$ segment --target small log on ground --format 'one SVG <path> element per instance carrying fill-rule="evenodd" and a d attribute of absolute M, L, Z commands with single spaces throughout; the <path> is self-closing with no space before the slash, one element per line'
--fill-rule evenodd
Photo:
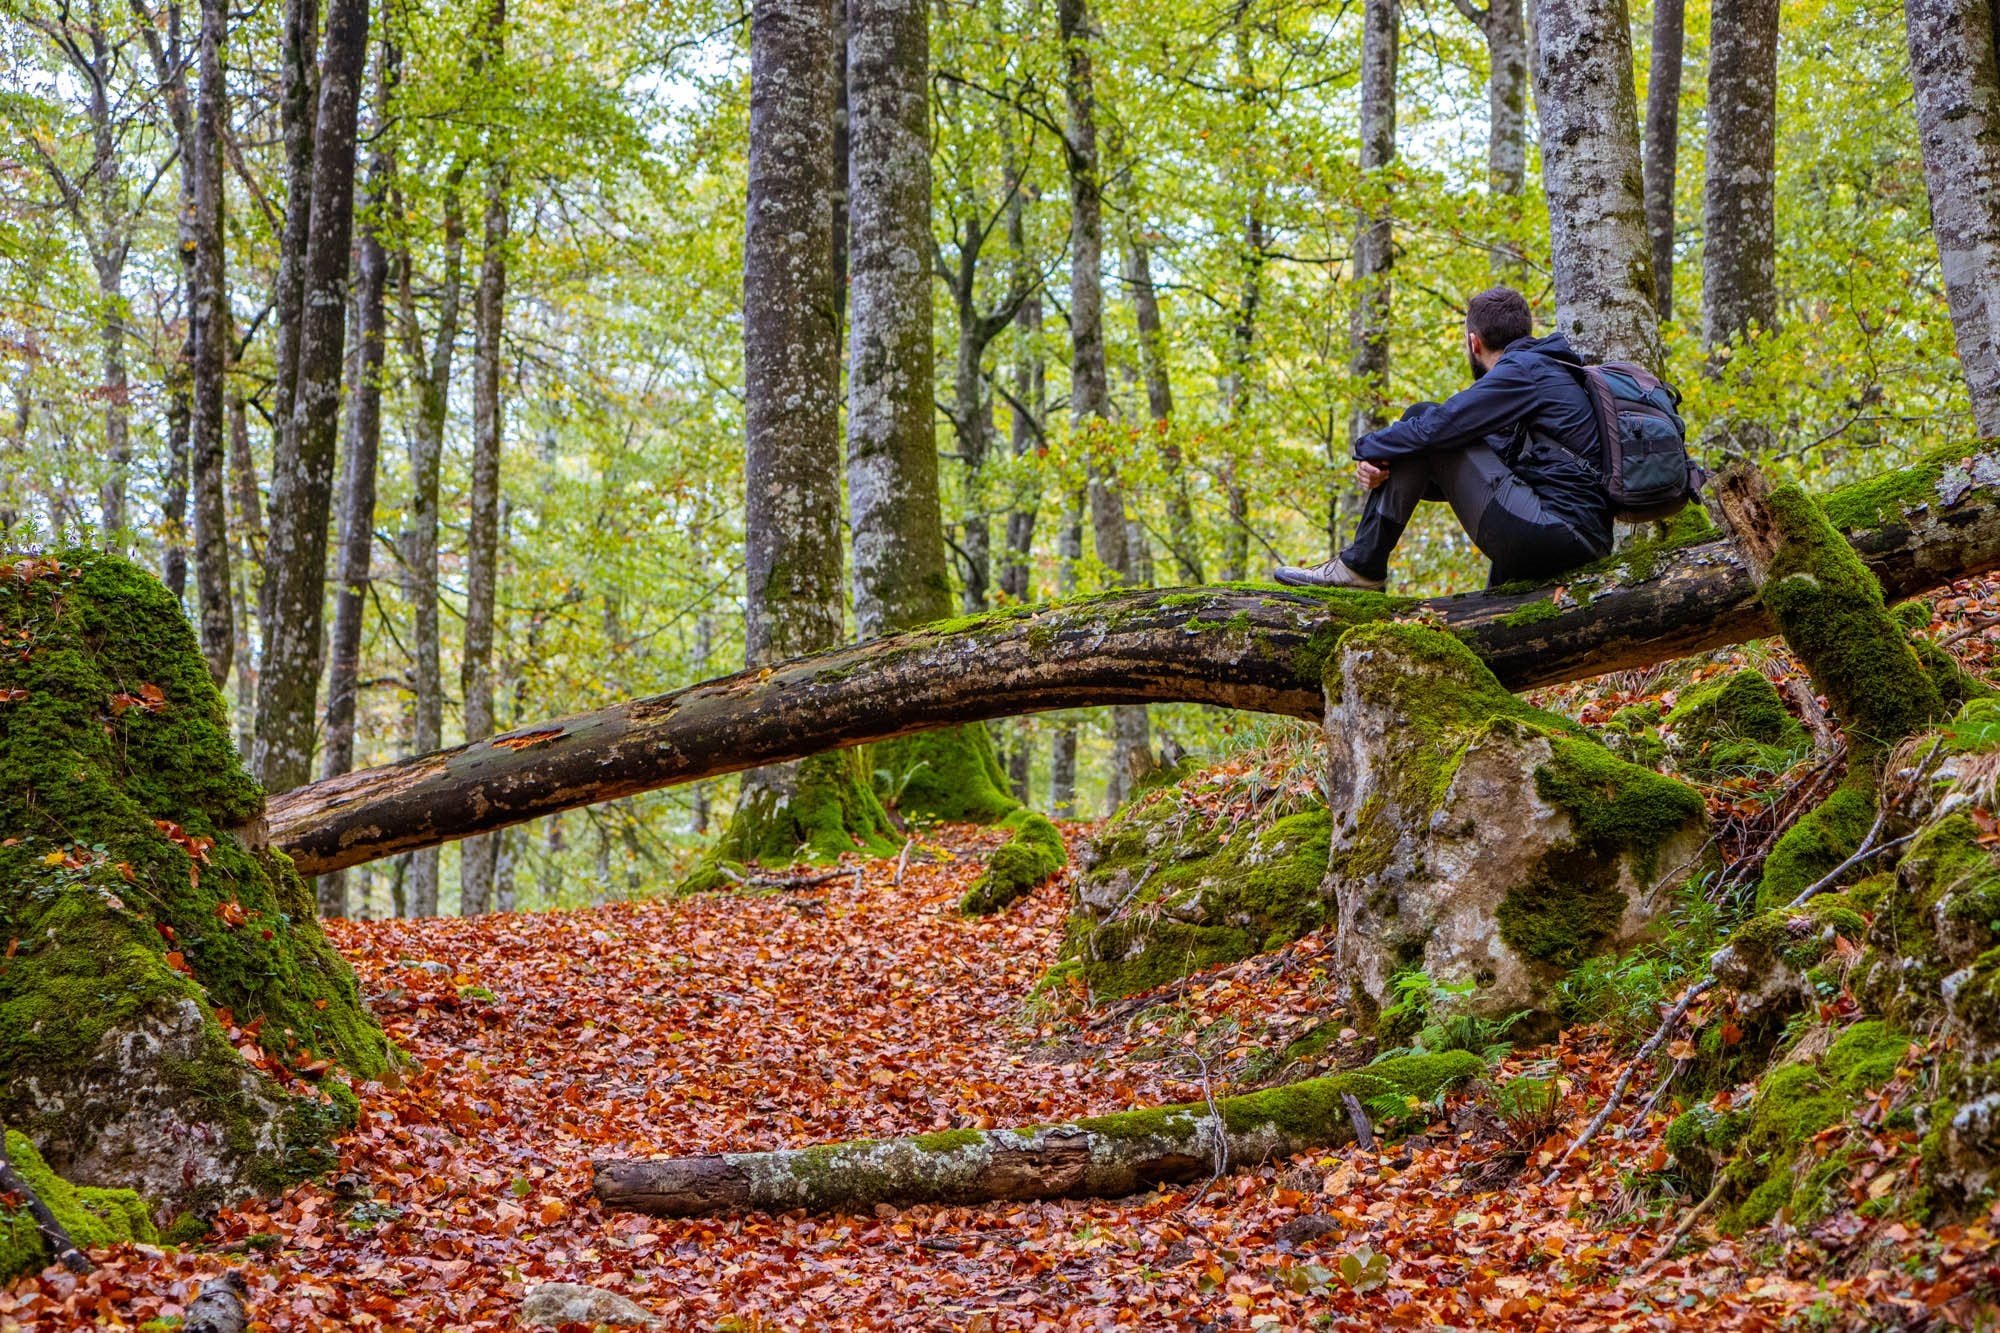
<path fill-rule="evenodd" d="M 1560 598 L 1546 590 L 1466 594 L 1426 601 L 1358 593 L 1319 593 L 1257 585 L 1119 591 L 1059 605 L 1009 608 L 841 648 L 309 785 L 271 797 L 262 828 L 245 832 L 287 851 L 303 874 L 318 874 L 647 790 L 958 724 L 1071 707 L 1184 700 L 1318 720 L 1324 712 L 1320 672 L 1339 634 L 1356 623 L 1419 614 L 1433 617 L 1467 643 L 1510 690 L 1553 684 L 1680 657 L 1771 633 L 1755 582 L 1729 539 L 1632 549 L 1567 578 Z M 2000 446 L 1935 459 L 1826 496 L 1824 511 L 1894 600 L 2000 566 Z"/>
<path fill-rule="evenodd" d="M 1353 1141 L 1356 1133 L 1346 1099 L 1372 1100 L 1386 1096 L 1427 1100 L 1474 1077 L 1485 1067 L 1477 1056 L 1463 1052 L 1390 1059 L 1364 1069 L 1208 1103 L 1133 1110 L 1062 1125 L 986 1131 L 954 1130 L 902 1139 L 852 1142 L 803 1149 L 652 1160 L 605 1160 L 594 1163 L 594 1192 L 605 1207 L 670 1217 L 746 1211 L 854 1211 L 880 1204 L 966 1205 L 994 1201 L 1126 1195 L 1154 1185 L 1202 1180 L 1233 1168 Z"/>
<path fill-rule="evenodd" d="M 244 1333 L 248 1325 L 248 1317 L 245 1303 L 248 1293 L 244 1280 L 238 1271 L 231 1270 L 204 1283 L 197 1297 L 188 1308 L 183 1333 Z"/>

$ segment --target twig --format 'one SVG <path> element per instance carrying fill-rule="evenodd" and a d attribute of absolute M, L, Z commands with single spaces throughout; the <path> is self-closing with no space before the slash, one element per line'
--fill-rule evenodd
<path fill-rule="evenodd" d="M 906 866 L 909 855 L 914 843 L 914 838 L 908 838 L 897 860 L 893 884 L 893 888 L 900 888 L 903 881 Z"/>
<path fill-rule="evenodd" d="M 1726 1176 L 1718 1170 L 1714 1184 L 1707 1196 L 1688 1211 L 1674 1233 L 1658 1251 L 1648 1265 L 1664 1261 L 1686 1238 L 1698 1221 L 1718 1200 L 1726 1184 Z"/>
<path fill-rule="evenodd" d="M 1351 1092 L 1342 1093 L 1342 1101 L 1356 1134 L 1357 1146 L 1364 1152 L 1373 1152 L 1376 1146 L 1372 1127 L 1357 1096 Z"/>
<path fill-rule="evenodd" d="M 1687 989 L 1668 1013 L 1658 1029 L 1640 1048 L 1625 1068 L 1604 1105 L 1582 1133 L 1565 1150 L 1544 1176 L 1542 1182 L 1545 1186 L 1554 1183 L 1570 1157 L 1592 1140 L 1609 1120 L 1621 1102 L 1637 1070 L 1664 1042 L 1695 1000 L 1717 985 L 1715 978 L 1707 977 Z"/>
<path fill-rule="evenodd" d="M 1911 840 L 1916 836 L 1914 832 L 1878 845 L 1877 840 L 1891 815 L 1900 803 L 1901 793 L 1895 798 L 1882 799 L 1875 819 L 1856 851 L 1821 879 L 1798 894 L 1788 905 L 1788 909 L 1797 909 L 1825 890 L 1833 886 L 1845 872 L 1866 860 Z M 1907 790 L 1912 790 L 1924 781 L 1936 766 L 1944 739 L 1941 735 L 1936 739 L 1910 779 Z"/>
<path fill-rule="evenodd" d="M 1678 1075 L 1684 1071 L 1688 1062 L 1682 1059 L 1677 1059 L 1636 1114 L 1632 1123 L 1634 1129 L 1643 1127 L 1653 1112 L 1661 1098 Z"/>
<path fill-rule="evenodd" d="M 1214 1165 L 1211 1177 L 1192 1194 L 1181 1210 L 1184 1216 L 1226 1174 L 1228 1167 L 1228 1142 L 1226 1125 L 1214 1098 L 1208 1061 L 1198 1050 L 1193 1055 L 1199 1066 L 1204 1097 L 1209 1113 L 1208 1122 L 1212 1128 Z"/>
<path fill-rule="evenodd" d="M 1788 909 L 1795 909 L 1803 906 L 1814 897 L 1835 885 L 1836 881 L 1849 869 L 1875 856 L 1914 840 L 1922 830 L 1918 830 L 1873 847 L 1865 847 L 1844 861 L 1825 877 L 1802 892 L 1787 905 Z"/>
<path fill-rule="evenodd" d="M 54 1258 L 73 1273 L 80 1275 L 92 1271 L 92 1263 L 75 1245 L 67 1230 L 29 1183 L 12 1164 L 5 1151 L 5 1130 L 0 1127 L 0 1192 L 16 1193 L 23 1198 Z"/>
<path fill-rule="evenodd" d="M 1963 628 L 1938 641 L 1936 647 L 1947 649 L 1968 638 L 1984 630 L 2000 624 L 2000 616 L 1988 616 L 1975 620 Z"/>

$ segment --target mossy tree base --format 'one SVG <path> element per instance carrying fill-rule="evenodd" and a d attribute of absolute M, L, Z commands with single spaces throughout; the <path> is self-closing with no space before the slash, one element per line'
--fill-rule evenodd
<path fill-rule="evenodd" d="M 1200 1104 L 1122 1112 L 1057 1126 L 987 1131 L 954 1130 L 904 1139 L 854 1142 L 797 1150 L 647 1161 L 600 1161 L 594 1164 L 596 1197 L 608 1208 L 679 1217 L 756 1210 L 861 1211 L 882 1203 L 897 1206 L 1074 1197 L 1117 1197 L 1155 1185 L 1205 1179 L 1219 1167 L 1242 1167 L 1352 1141 L 1354 1129 L 1342 1097 L 1352 1095 L 1365 1103 L 1388 1097 L 1427 1100 L 1476 1076 L 1485 1066 L 1475 1054 L 1453 1052 L 1389 1060 L 1364 1069 L 1236 1097 Z"/>
<path fill-rule="evenodd" d="M 88 1250 L 122 1242 L 152 1242 L 158 1239 L 146 1201 L 132 1189 L 75 1186 L 52 1171 L 29 1140 L 12 1129 L 4 1136 L 8 1161 L 49 1210 L 78 1249 Z M 53 1258 L 28 1206 L 10 1209 L 0 1202 L 0 1284 L 45 1267 Z"/>
<path fill-rule="evenodd" d="M 1056 876 L 1068 862 L 1068 848 L 1058 827 L 1046 817 L 1024 808 L 1018 808 L 1001 822 L 1012 832 L 1010 838 L 991 855 L 986 869 L 961 900 L 960 911 L 968 915 L 982 915 L 1000 911 Z"/>
<path fill-rule="evenodd" d="M 732 887 L 753 867 L 782 867 L 802 862 L 827 864 L 852 851 L 871 856 L 894 855 L 901 843 L 866 770 L 864 750 L 840 750 L 812 756 L 796 763 L 762 770 L 745 779 L 742 795 L 725 831 L 713 851 L 680 886 L 684 893 Z"/>
<path fill-rule="evenodd" d="M 893 809 L 904 821 L 963 822 L 989 824 L 1001 821 L 1022 807 L 1008 792 L 1008 780 L 984 723 L 971 724 L 896 738 L 869 746 L 866 754 L 878 781 L 893 793 Z"/>
<path fill-rule="evenodd" d="M 114 557 L 80 551 L 0 563 L 0 798 L 0 934 L 19 942 L 0 968 L 0 1120 L 22 1130 L 60 1176 L 84 1185 L 134 1187 L 156 1208 L 171 1213 L 278 1187 L 331 1163 L 330 1140 L 353 1121 L 355 1098 L 341 1077 L 371 1078 L 387 1068 L 393 1052 L 360 1000 L 355 976 L 318 930 L 313 899 L 283 854 L 246 847 L 227 831 L 255 819 L 263 797 L 234 754 L 221 702 L 181 609 L 153 576 Z M 239 1054 L 224 1021 L 260 1044 L 272 1063 L 318 1077 L 318 1089 L 296 1096 Z"/>

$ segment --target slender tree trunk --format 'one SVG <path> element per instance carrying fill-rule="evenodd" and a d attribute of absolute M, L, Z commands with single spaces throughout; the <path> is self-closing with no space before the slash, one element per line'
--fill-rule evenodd
<path fill-rule="evenodd" d="M 319 0 L 284 0 L 281 52 L 279 113 L 285 165 L 286 209 L 273 300 L 273 315 L 276 325 L 276 375 L 272 393 L 274 436 L 281 442 L 290 420 L 297 377 L 298 350 L 307 255 L 310 241 L 314 151 L 319 90 Z"/>
<path fill-rule="evenodd" d="M 440 475 L 451 380 L 461 311 L 463 270 L 462 170 L 453 168 L 443 202 L 444 267 L 436 326 L 428 353 L 424 349 L 411 291 L 413 260 L 406 250 L 401 258 L 400 300 L 407 355 L 418 382 L 417 417 L 409 441 L 411 496 L 403 541 L 406 590 L 413 610 L 413 749 L 422 754 L 442 743 L 444 700 L 441 662 L 440 605 L 438 588 Z M 438 912 L 439 868 L 435 851 L 423 851 L 413 859 L 407 884 L 411 914 L 428 917 Z"/>
<path fill-rule="evenodd" d="M 1711 59 L 1708 77 L 1707 158 L 1704 195 L 1703 328 L 1705 341 L 1712 350 L 1746 335 L 1754 324 L 1769 330 L 1776 321 L 1775 256 L 1775 162 L 1778 0 L 1715 0 L 1711 14 Z"/>
<path fill-rule="evenodd" d="M 1628 13 L 1625 0 L 1538 0 L 1535 56 L 1544 188 L 1549 208 L 1558 329 L 1586 357 L 1629 360 L 1658 369 L 1663 359 L 1643 191 Z"/>
<path fill-rule="evenodd" d="M 237 542 L 235 644 L 237 749 L 246 758 L 253 750 L 257 665 L 251 634 L 260 599 L 262 554 L 264 541 L 257 475 L 248 428 L 247 406 L 241 391 L 232 391 L 230 398 L 230 470 L 235 509 L 235 533 Z"/>
<path fill-rule="evenodd" d="M 350 400 L 338 522 L 338 567 L 331 638 L 323 776 L 332 777 L 351 770 L 355 745 L 361 643 L 372 572 L 386 329 L 385 306 L 388 266 L 378 213 L 385 203 L 392 163 L 390 138 L 383 128 L 388 116 L 387 99 L 395 84 L 398 54 L 392 43 L 382 44 L 376 92 L 376 136 L 370 159 L 364 201 L 366 216 L 356 257 L 357 356 Z M 342 916 L 348 911 L 346 884 L 338 872 L 320 878 L 317 887 L 321 916 Z"/>
<path fill-rule="evenodd" d="M 1351 268 L 1355 299 L 1351 337 L 1350 372 L 1355 382 L 1355 405 L 1350 418 L 1349 443 L 1385 424 L 1390 350 L 1391 289 L 1389 275 L 1393 262 L 1392 219 L 1387 203 L 1387 166 L 1395 159 L 1396 81 L 1400 40 L 1400 0 L 1365 0 L 1363 20 L 1360 163 L 1365 188 L 1382 196 L 1361 212 Z"/>
<path fill-rule="evenodd" d="M 322 666 L 327 532 L 332 489 L 347 306 L 345 297 L 351 234 L 357 108 L 367 46 L 368 0 L 330 0 L 313 157 L 312 212 L 298 340 L 298 374 L 292 411 L 273 460 L 270 534 L 266 545 L 264 655 L 260 676 L 253 767 L 267 791 L 282 792 L 309 779 L 314 742 L 317 689 Z"/>
<path fill-rule="evenodd" d="M 1184 584 L 1204 583 L 1202 555 L 1180 445 L 1174 433 L 1174 402 L 1166 359 L 1163 323 L 1152 273 L 1149 247 L 1134 237 L 1127 244 L 1127 284 L 1132 295 L 1149 413 L 1168 480 L 1167 515 L 1170 532 L 1167 543 L 1174 557 L 1177 575 Z"/>
<path fill-rule="evenodd" d="M 1488 110 L 1489 192 L 1494 198 L 1508 200 L 1509 222 L 1518 222 L 1518 198 L 1525 190 L 1526 152 L 1525 124 L 1528 86 L 1528 54 L 1522 0 L 1494 0 L 1482 11 L 1466 0 L 1454 0 L 1461 14 L 1482 31 L 1489 53 Z M 1488 246 L 1492 271 L 1497 278 L 1519 282 L 1525 267 L 1518 241 L 1510 236 L 1496 239 Z"/>
<path fill-rule="evenodd" d="M 234 612 L 225 488 L 227 429 L 224 383 L 231 335 L 224 274 L 222 147 L 226 110 L 223 58 L 227 9 L 224 0 L 201 0 L 197 97 L 194 105 L 183 168 L 192 182 L 193 222 L 190 303 L 190 437 L 194 509 L 193 542 L 200 643 L 213 680 L 220 686 L 228 678 L 235 645 Z"/>
<path fill-rule="evenodd" d="M 1073 717 L 1066 717 L 1059 724 L 1052 739 L 1051 810 L 1054 818 L 1075 818 L 1077 813 L 1076 787 L 1079 728 Z M 1067 499 L 1058 546 L 1060 564 L 1059 593 L 1063 598 L 1072 595 L 1078 586 L 1078 568 L 1083 552 L 1083 506 L 1081 497 L 1073 495 Z"/>
<path fill-rule="evenodd" d="M 1997 21 L 1990 5 L 1979 0 L 1905 0 L 1908 39 L 1932 218 L 1961 365 L 1979 435 L 2000 435 L 2000 57 L 1996 57 Z"/>
<path fill-rule="evenodd" d="M 509 172 L 504 156 L 489 167 L 480 270 L 474 310 L 473 439 L 470 528 L 466 565 L 467 593 L 461 673 L 464 733 L 468 741 L 492 735 L 496 725 L 493 650 L 500 542 L 503 405 L 500 386 L 509 217 L 508 206 Z M 461 852 L 461 915 L 486 912 L 492 902 L 500 845 L 498 836 L 468 840 Z M 504 34 L 505 0 L 492 0 L 489 54 L 498 63 Z"/>
<path fill-rule="evenodd" d="M 1005 220 L 1011 261 L 1015 271 L 1014 286 L 1026 294 L 1014 314 L 1015 339 L 1010 420 L 1010 447 L 1013 457 L 1020 460 L 1041 446 L 1047 417 L 1046 364 L 1041 345 L 1043 313 L 1040 288 L 1031 286 L 1030 273 L 1032 266 L 1027 247 L 1025 218 L 1028 195 L 1026 181 L 1015 178 Z M 1006 522 L 1006 554 L 999 581 L 1002 593 L 1013 603 L 1029 600 L 1032 542 L 1039 509 L 1039 492 L 1016 483 Z M 1020 171 L 1018 162 L 1009 164 L 1011 173 Z"/>
<path fill-rule="evenodd" d="M 190 420 L 188 367 L 192 351 L 191 329 L 189 338 L 184 339 L 180 358 L 166 372 L 166 460 L 161 499 L 161 581 L 178 602 L 185 598 L 187 568 L 187 513 L 189 494 L 189 454 Z"/>
<path fill-rule="evenodd" d="M 953 415 L 965 477 L 968 514 L 963 523 L 960 550 L 962 569 L 961 606 L 968 615 L 987 608 L 992 580 L 991 524 L 984 507 L 983 479 L 993 431 L 990 406 L 984 391 L 981 368 L 985 344 L 980 340 L 981 321 L 973 299 L 975 266 L 964 262 L 960 274 L 964 286 L 954 295 L 958 319 L 953 376 Z"/>
<path fill-rule="evenodd" d="M 1086 0 L 1058 0 L 1057 15 L 1066 58 L 1065 90 L 1068 108 L 1067 149 L 1071 198 L 1071 401 L 1073 422 L 1088 450 L 1088 491 L 1093 546 L 1113 585 L 1132 583 L 1136 569 L 1128 538 L 1124 498 L 1108 460 L 1109 452 L 1100 431 L 1111 415 L 1103 331 L 1101 182 L 1092 49 L 1095 35 Z M 1122 793 L 1125 784 L 1153 767 L 1144 705 L 1114 709 L 1113 792 Z"/>
<path fill-rule="evenodd" d="M 1250 373 L 1256 361 L 1255 342 L 1257 320 L 1262 304 L 1262 278 L 1266 257 L 1265 229 L 1260 211 L 1253 210 L 1246 219 L 1242 277 L 1235 318 L 1230 333 L 1230 367 L 1224 387 L 1225 405 L 1238 451 L 1249 436 L 1250 426 L 1247 416 L 1250 394 Z M 1240 478 L 1236 453 L 1224 455 L 1216 472 L 1224 491 L 1227 517 L 1222 546 L 1223 560 L 1222 579 L 1237 582 L 1247 576 L 1249 541 L 1249 507 L 1247 491 Z"/>
<path fill-rule="evenodd" d="M 1685 0 L 1654 0 L 1644 144 L 1644 191 L 1660 322 L 1671 320 L 1673 313 L 1673 281 L 1679 109 L 1682 81 Z"/>
<path fill-rule="evenodd" d="M 865 638 L 948 615 L 951 600 L 943 537 L 933 411 L 932 314 L 929 265 L 923 259 L 931 252 L 928 96 L 928 11 L 924 0 L 853 0 L 848 17 L 850 164 L 850 344 L 847 473 L 853 543 L 856 633 Z"/>
<path fill-rule="evenodd" d="M 129 425 L 129 385 L 125 354 L 125 300 L 122 288 L 123 262 L 122 245 L 117 259 L 98 262 L 100 300 L 103 311 L 99 326 L 102 364 L 107 471 L 99 492 L 99 515 L 102 543 L 109 550 L 123 550 L 123 533 L 127 530 L 126 491 L 130 462 Z"/>

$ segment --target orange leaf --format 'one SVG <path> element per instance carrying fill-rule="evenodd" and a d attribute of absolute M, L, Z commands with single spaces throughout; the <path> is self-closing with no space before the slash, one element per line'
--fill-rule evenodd
<path fill-rule="evenodd" d="M 165 956 L 166 963 L 172 969 L 191 976 L 192 970 L 179 950 L 168 952 Z"/>

